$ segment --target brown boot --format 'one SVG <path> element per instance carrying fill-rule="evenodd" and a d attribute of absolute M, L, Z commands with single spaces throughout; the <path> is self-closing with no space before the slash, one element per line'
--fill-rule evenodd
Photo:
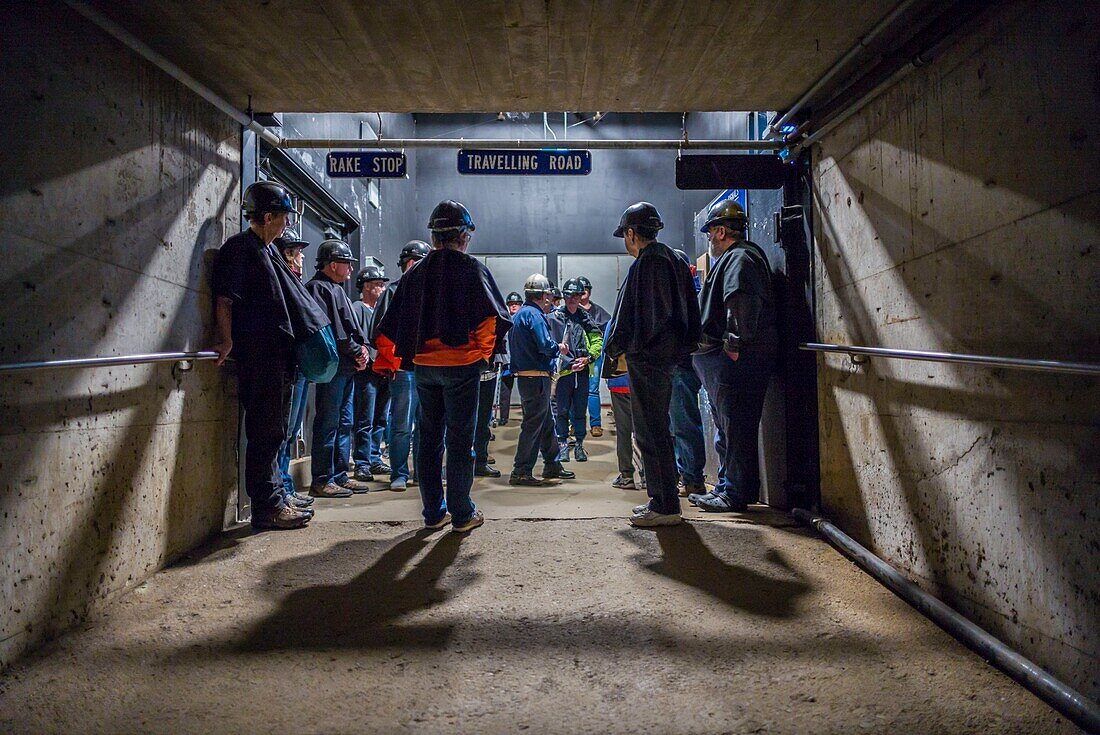
<path fill-rule="evenodd" d="M 285 505 L 277 509 L 264 509 L 254 512 L 251 521 L 252 528 L 259 530 L 282 530 L 302 528 L 307 525 L 313 514 L 308 513 Z"/>

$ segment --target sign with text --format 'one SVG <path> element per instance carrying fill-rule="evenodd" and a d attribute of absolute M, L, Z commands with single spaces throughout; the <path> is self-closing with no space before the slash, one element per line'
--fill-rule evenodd
<path fill-rule="evenodd" d="M 492 150 L 484 149 L 463 149 L 458 152 L 458 173 L 469 175 L 588 175 L 591 171 L 591 154 L 589 150 L 550 149 Z"/>
<path fill-rule="evenodd" d="M 400 152 L 370 151 L 335 151 L 328 154 L 326 162 L 326 175 L 335 178 L 404 178 L 407 173 L 407 163 L 405 154 Z"/>

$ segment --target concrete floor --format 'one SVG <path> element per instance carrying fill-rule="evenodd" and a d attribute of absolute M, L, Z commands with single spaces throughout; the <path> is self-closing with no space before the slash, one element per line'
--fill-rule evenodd
<path fill-rule="evenodd" d="M 243 529 L 225 534 L 119 600 L 104 615 L 14 667 L 0 679 L 0 732 L 204 733 L 238 732 L 833 733 L 1057 733 L 1077 730 L 1037 699 L 985 664 L 787 517 L 762 507 L 720 520 L 689 513 L 690 523 L 654 532 L 629 528 L 624 515 L 644 494 L 610 489 L 611 436 L 593 443 L 593 462 L 577 465 L 582 477 L 553 490 L 509 489 L 505 482 L 477 480 L 475 498 L 491 521 L 467 536 L 420 529 L 418 494 L 378 492 L 344 501 L 318 501 L 318 516 L 307 531 L 255 534 Z M 492 449 L 507 472 L 515 428 L 502 429 Z"/>

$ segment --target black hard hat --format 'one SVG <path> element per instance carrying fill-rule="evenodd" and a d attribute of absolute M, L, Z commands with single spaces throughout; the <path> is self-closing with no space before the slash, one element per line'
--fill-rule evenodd
<path fill-rule="evenodd" d="M 325 264 L 331 262 L 353 262 L 357 261 L 348 243 L 338 239 L 329 239 L 322 242 L 319 246 L 316 258 L 319 269 Z"/>
<path fill-rule="evenodd" d="M 550 291 L 555 301 L 563 298 L 563 295 L 560 289 L 555 286 L 551 286 Z"/>
<path fill-rule="evenodd" d="M 506 300 L 506 304 L 523 304 L 523 297 L 517 292 L 513 291 L 508 294 Z"/>
<path fill-rule="evenodd" d="M 295 233 L 288 231 L 281 236 L 274 239 L 273 244 L 282 251 L 291 248 L 301 248 L 303 249 L 310 244 Z"/>
<path fill-rule="evenodd" d="M 268 212 L 295 212 L 293 203 L 285 188 L 281 185 L 272 181 L 257 181 L 247 188 L 242 199 L 242 209 L 249 215 L 260 214 Z"/>
<path fill-rule="evenodd" d="M 580 282 L 585 290 L 590 291 L 592 290 L 592 285 L 589 279 L 583 276 L 578 276 L 576 280 Z"/>
<path fill-rule="evenodd" d="M 369 265 L 361 268 L 356 277 L 356 288 L 361 289 L 366 282 L 374 280 L 389 281 L 384 272 L 383 268 L 376 265 Z"/>
<path fill-rule="evenodd" d="M 708 212 L 707 218 L 700 231 L 706 234 L 712 225 L 723 225 L 735 231 L 745 231 L 747 219 L 745 211 L 735 199 L 728 198 L 713 205 Z"/>
<path fill-rule="evenodd" d="M 401 251 L 399 257 L 399 268 L 403 271 L 407 262 L 411 260 L 419 261 L 426 257 L 431 251 L 431 246 L 426 242 L 419 240 L 412 240 L 407 243 Z"/>
<path fill-rule="evenodd" d="M 643 201 L 634 204 L 625 209 L 621 217 L 619 225 L 612 235 L 620 238 L 625 236 L 625 230 L 630 227 L 643 227 L 654 231 L 662 229 L 664 225 L 659 213 L 654 205 Z"/>
<path fill-rule="evenodd" d="M 432 232 L 440 232 L 457 230 L 462 231 L 474 231 L 475 227 L 470 214 L 465 206 L 455 200 L 444 200 L 437 205 L 430 216 L 428 227 Z"/>
<path fill-rule="evenodd" d="M 574 278 L 566 281 L 562 288 L 561 292 L 563 296 L 581 295 L 584 291 L 584 287 L 580 279 Z"/>

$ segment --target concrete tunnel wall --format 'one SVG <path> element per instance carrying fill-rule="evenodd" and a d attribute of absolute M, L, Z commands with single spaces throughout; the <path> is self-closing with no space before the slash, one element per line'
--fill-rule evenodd
<path fill-rule="evenodd" d="M 1044 2 L 1015 4 L 926 68 L 916 71 L 832 133 L 815 150 L 817 285 L 816 321 L 820 340 L 829 343 L 1100 362 L 1100 171 L 1095 121 L 1100 118 L 1097 82 L 1100 19 L 1084 7 Z M 1096 378 L 878 359 L 853 371 L 844 355 L 820 359 L 819 382 L 823 511 L 847 531 L 989 630 L 1087 695 L 1100 698 L 1100 517 L 1100 382 Z"/>
<path fill-rule="evenodd" d="M 0 104 L 7 121 L 5 150 L 0 160 L 0 233 L 5 261 L 0 316 L 0 362 L 201 349 L 209 343 L 210 300 L 206 271 L 210 253 L 239 228 L 240 131 L 236 123 L 60 4 L 4 4 L 0 12 L 3 53 Z M 0 509 L 4 521 L 0 532 L 0 667 L 58 631 L 82 619 L 234 519 L 236 402 L 225 374 L 206 361 L 177 381 L 169 364 L 16 373 L 0 376 Z"/>

